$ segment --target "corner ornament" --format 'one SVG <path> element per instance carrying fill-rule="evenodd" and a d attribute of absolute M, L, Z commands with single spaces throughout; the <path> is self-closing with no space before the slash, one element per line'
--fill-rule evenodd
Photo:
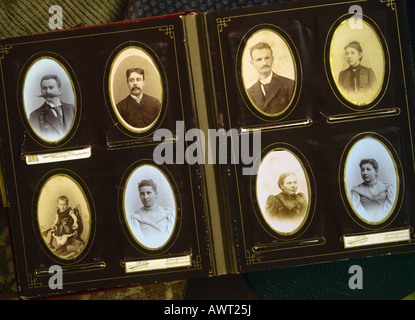
<path fill-rule="evenodd" d="M 4 58 L 5 54 L 8 54 L 10 49 L 12 48 L 12 45 L 0 45 L 0 60 L 2 60 Z"/>
<path fill-rule="evenodd" d="M 228 26 L 227 23 L 231 21 L 231 18 L 226 18 L 220 19 L 222 18 L 217 18 L 216 20 L 218 31 L 221 32 L 223 31 L 223 27 L 227 27 Z"/>
<path fill-rule="evenodd" d="M 174 37 L 174 26 L 172 25 L 167 25 L 169 26 L 164 26 L 159 28 L 159 31 L 164 31 L 166 36 L 167 34 L 172 40 Z"/>
<path fill-rule="evenodd" d="M 381 3 L 386 3 L 386 4 L 389 8 L 390 6 L 393 11 L 397 10 L 396 9 L 396 5 L 395 0 L 380 0 Z"/>

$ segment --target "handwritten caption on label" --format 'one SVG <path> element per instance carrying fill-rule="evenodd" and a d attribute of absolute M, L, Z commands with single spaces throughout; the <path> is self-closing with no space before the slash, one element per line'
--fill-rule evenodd
<path fill-rule="evenodd" d="M 379 244 L 389 243 L 403 241 L 410 241 L 410 232 L 409 228 L 404 230 L 393 231 L 370 234 L 349 236 L 344 236 L 343 239 L 345 248 L 350 248 L 364 246 Z"/>

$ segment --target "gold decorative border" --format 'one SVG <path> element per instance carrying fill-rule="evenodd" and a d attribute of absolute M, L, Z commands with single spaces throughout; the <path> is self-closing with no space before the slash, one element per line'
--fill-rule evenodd
<path fill-rule="evenodd" d="M 12 49 L 12 45 L 0 45 L 0 60 L 4 58 L 5 54 L 9 54 L 9 50 Z"/>
<path fill-rule="evenodd" d="M 161 27 L 159 27 L 159 31 L 165 32 L 165 36 L 166 35 L 170 37 L 170 39 L 174 39 L 174 27 L 175 26 L 171 25 L 166 26 L 168 25 Z"/>
<path fill-rule="evenodd" d="M 218 31 L 221 32 L 223 31 L 223 28 L 228 26 L 228 22 L 232 21 L 231 20 L 231 18 L 226 17 L 222 19 L 221 18 L 217 18 L 216 20 L 217 26 Z"/>
<path fill-rule="evenodd" d="M 396 9 L 396 5 L 395 0 L 380 0 L 381 3 L 386 3 L 386 4 L 389 8 L 390 6 L 393 11 L 397 10 Z"/>

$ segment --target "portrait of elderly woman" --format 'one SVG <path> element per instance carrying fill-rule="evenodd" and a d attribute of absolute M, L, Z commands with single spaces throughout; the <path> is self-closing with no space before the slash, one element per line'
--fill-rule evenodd
<path fill-rule="evenodd" d="M 362 159 L 359 164 L 361 177 L 364 181 L 351 189 L 351 201 L 354 208 L 361 218 L 369 223 L 378 223 L 385 219 L 389 214 L 393 208 L 395 197 L 395 191 L 392 184 L 383 182 L 378 179 L 379 167 L 378 162 L 374 159 Z"/>
<path fill-rule="evenodd" d="M 271 221 L 278 221 L 281 223 L 286 223 L 290 224 L 304 219 L 307 209 L 308 202 L 305 194 L 301 192 L 297 193 L 298 185 L 296 174 L 292 172 L 286 172 L 281 174 L 278 180 L 278 188 L 282 191 L 276 195 L 270 195 L 267 199 L 265 209 L 266 214 Z"/>
<path fill-rule="evenodd" d="M 310 209 L 310 180 L 302 162 L 292 151 L 282 148 L 277 148 L 268 153 L 262 160 L 258 172 L 256 184 L 256 200 L 263 218 L 268 226 L 277 233 L 284 236 L 294 234 L 301 229 L 308 217 Z"/>

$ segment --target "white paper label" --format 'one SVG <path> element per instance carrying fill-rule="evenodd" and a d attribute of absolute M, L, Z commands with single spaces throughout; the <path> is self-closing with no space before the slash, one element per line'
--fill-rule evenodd
<path fill-rule="evenodd" d="M 351 236 L 344 236 L 344 248 L 350 248 L 371 245 L 379 244 L 396 242 L 403 241 L 410 241 L 410 233 L 409 228 L 405 230 L 394 231 L 370 234 Z"/>
<path fill-rule="evenodd" d="M 130 261 L 125 263 L 125 273 L 139 272 L 155 270 L 172 268 L 192 266 L 191 259 L 191 255 L 186 256 L 176 257 L 172 258 L 156 259 L 150 260 L 134 261 Z"/>
<path fill-rule="evenodd" d="M 50 153 L 31 155 L 26 155 L 26 163 L 29 165 L 41 164 L 46 163 L 65 161 L 89 158 L 91 155 L 91 147 L 87 147 L 82 149 L 60 152 Z"/>

